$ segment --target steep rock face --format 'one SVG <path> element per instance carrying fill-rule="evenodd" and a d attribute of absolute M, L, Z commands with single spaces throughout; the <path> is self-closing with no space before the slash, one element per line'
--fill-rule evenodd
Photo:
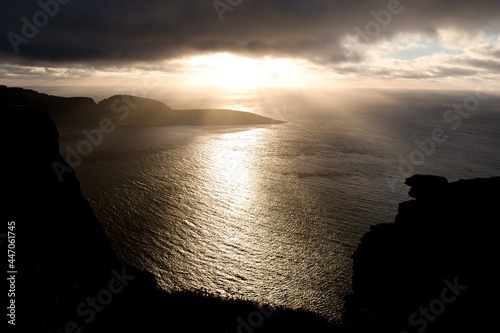
<path fill-rule="evenodd" d="M 395 223 L 374 226 L 362 239 L 353 257 L 353 294 L 347 297 L 344 318 L 346 326 L 361 332 L 450 332 L 461 330 L 477 331 L 490 327 L 499 327 L 498 321 L 494 319 L 500 308 L 496 300 L 500 295 L 499 282 L 500 249 L 499 240 L 500 220 L 498 204 L 500 200 L 500 177 L 485 179 L 462 180 L 450 183 L 444 178 L 418 175 L 407 179 L 405 183 L 411 187 L 409 195 L 417 199 L 400 204 Z"/>
<path fill-rule="evenodd" d="M 6 219 L 15 222 L 16 248 L 15 267 L 18 273 L 16 280 L 17 328 L 39 332 L 54 332 L 58 330 L 64 331 L 66 323 L 76 322 L 77 327 L 84 322 L 76 312 L 77 306 L 105 286 L 115 271 L 126 269 L 138 276 L 145 275 L 131 267 L 119 263 L 104 230 L 94 214 L 87 200 L 82 196 L 76 176 L 59 154 L 57 129 L 47 114 L 22 107 L 2 107 L 1 113 L 7 126 L 3 132 L 5 136 L 7 160 L 5 171 L 5 189 L 9 194 L 5 207 Z M 55 168 L 66 170 L 63 179 L 58 178 Z M 154 283 L 148 286 L 154 288 Z"/>
<path fill-rule="evenodd" d="M 4 132 L 7 142 L 6 148 L 9 158 L 6 177 L 10 195 L 8 207 L 20 217 L 25 216 L 30 217 L 34 212 L 48 220 L 26 220 L 26 225 L 19 225 L 23 233 L 23 242 L 37 256 L 63 259 L 66 255 L 61 249 L 68 249 L 73 260 L 93 266 L 107 265 L 115 260 L 114 252 L 101 225 L 93 213 L 87 200 L 82 196 L 76 176 L 59 154 L 58 132 L 54 124 L 46 114 L 25 108 L 2 108 L 2 115 L 8 125 Z M 56 242 L 47 242 L 46 237 L 52 235 L 65 235 Z M 63 180 L 58 178 L 56 170 L 60 170 L 65 169 Z M 88 246 L 91 241 L 93 246 Z"/>
<path fill-rule="evenodd" d="M 93 99 L 86 97 L 71 97 L 69 98 L 49 95 L 32 90 L 20 88 L 13 88 L 0 85 L 0 105 L 9 106 L 15 105 L 19 106 L 23 106 L 50 113 L 51 117 L 56 120 L 56 123 L 68 123 L 66 122 L 81 123 L 92 122 L 94 118 L 99 117 L 99 110 Z"/>

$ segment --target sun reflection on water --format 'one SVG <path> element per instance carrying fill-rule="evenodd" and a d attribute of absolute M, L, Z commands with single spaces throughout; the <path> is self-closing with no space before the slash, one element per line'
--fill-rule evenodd
<path fill-rule="evenodd" d="M 209 179 L 207 186 L 210 186 L 207 192 L 213 197 L 224 202 L 232 213 L 246 213 L 252 200 L 255 196 L 255 167 L 258 148 L 261 141 L 263 128 L 252 129 L 222 134 L 218 139 L 211 141 L 205 152 L 206 175 Z"/>

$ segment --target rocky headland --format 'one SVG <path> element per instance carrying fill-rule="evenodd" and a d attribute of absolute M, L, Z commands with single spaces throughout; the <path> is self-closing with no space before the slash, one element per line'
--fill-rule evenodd
<path fill-rule="evenodd" d="M 416 175 L 406 179 L 406 184 L 410 187 L 409 194 L 414 200 L 401 203 L 394 223 L 375 225 L 362 239 L 353 256 L 353 294 L 347 297 L 343 319 L 345 326 L 358 332 L 467 332 L 498 331 L 500 326 L 496 317 L 499 312 L 500 282 L 500 216 L 499 212 L 500 194 L 500 177 L 485 179 L 462 180 L 450 183 L 443 177 Z"/>
<path fill-rule="evenodd" d="M 284 122 L 248 112 L 222 109 L 202 109 L 174 110 L 162 102 L 156 100 L 127 95 L 116 95 L 96 103 L 93 99 L 86 97 L 62 97 L 49 95 L 28 89 L 7 87 L 0 84 L 0 106 L 23 106 L 47 112 L 58 126 L 72 124 L 97 124 L 103 119 L 112 119 L 116 124 L 127 125 L 184 125 L 207 126 L 222 125 L 229 126 L 279 124 Z"/>

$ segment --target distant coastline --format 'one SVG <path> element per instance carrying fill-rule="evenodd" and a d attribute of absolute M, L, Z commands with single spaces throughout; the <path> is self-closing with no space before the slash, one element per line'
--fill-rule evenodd
<path fill-rule="evenodd" d="M 27 89 L 0 85 L 0 105 L 9 106 L 24 106 L 48 113 L 57 125 L 80 124 L 86 123 L 97 124 L 104 119 L 118 118 L 121 125 L 180 125 L 193 126 L 222 125 L 227 126 L 280 124 L 285 122 L 249 112 L 223 109 L 197 109 L 175 110 L 160 101 L 128 95 L 114 95 L 97 103 L 90 97 L 63 97 L 50 95 Z"/>

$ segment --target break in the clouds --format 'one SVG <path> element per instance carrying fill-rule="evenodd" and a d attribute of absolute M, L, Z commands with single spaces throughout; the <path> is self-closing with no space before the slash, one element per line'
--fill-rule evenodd
<path fill-rule="evenodd" d="M 142 2 L 129 0 L 49 0 L 31 1 L 3 0 L 0 18 L 0 61 L 4 64 L 0 72 L 3 78 L 10 69 L 23 75 L 60 74 L 63 70 L 77 72 L 80 67 L 101 68 L 141 63 L 157 64 L 159 71 L 175 71 L 177 59 L 223 52 L 254 58 L 272 57 L 303 60 L 315 65 L 325 66 L 331 72 L 344 75 L 357 75 L 361 73 L 378 77 L 425 78 L 429 77 L 487 75 L 499 71 L 500 0 L 400 0 L 215 0 L 151 0 Z"/>

